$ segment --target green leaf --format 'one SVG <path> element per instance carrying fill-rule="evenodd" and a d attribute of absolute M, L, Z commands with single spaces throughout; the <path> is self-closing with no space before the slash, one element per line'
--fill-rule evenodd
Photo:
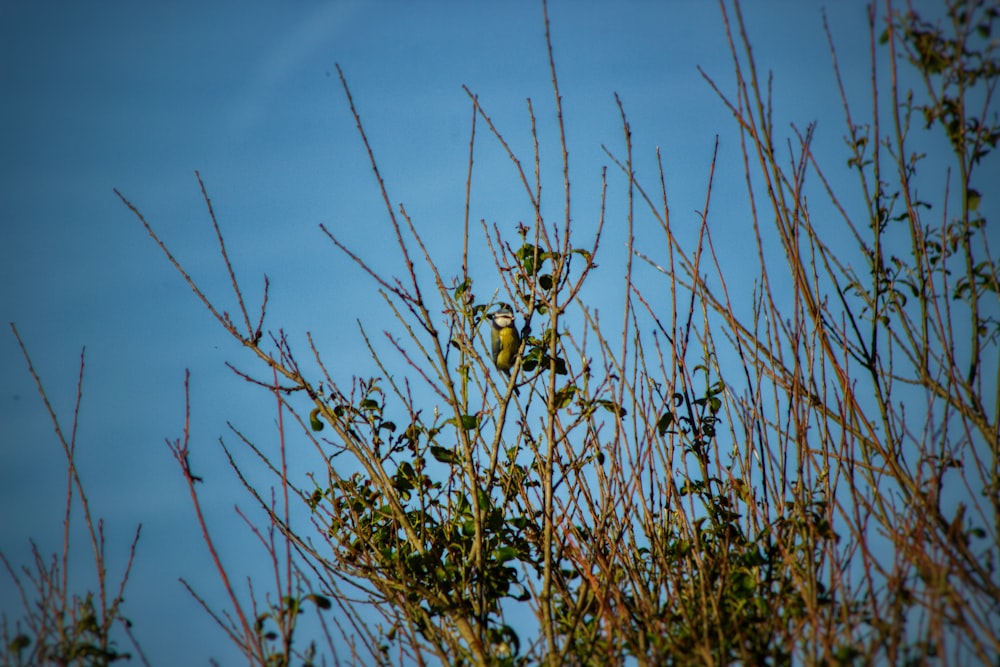
<path fill-rule="evenodd" d="M 578 389 L 575 385 L 569 385 L 556 391 L 553 400 L 553 407 L 556 409 L 561 409 L 566 407 L 569 405 Z"/>
<path fill-rule="evenodd" d="M 296 598 L 287 596 L 283 596 L 283 602 L 288 616 L 296 616 L 301 612 L 300 601 Z"/>
<path fill-rule="evenodd" d="M 31 644 L 31 638 L 27 635 L 23 634 L 19 634 L 12 639 L 8 645 L 8 648 L 11 653 L 18 654 L 25 648 Z"/>
<path fill-rule="evenodd" d="M 659 434 L 661 437 L 666 434 L 676 419 L 672 412 L 668 411 L 661 416 L 657 422 L 656 426 Z"/>
<path fill-rule="evenodd" d="M 623 417 L 627 415 L 627 410 L 623 407 L 613 401 L 605 399 L 601 399 L 596 401 L 606 410 L 620 417 Z"/>
<path fill-rule="evenodd" d="M 966 193 L 968 210 L 971 211 L 976 211 L 980 205 L 981 197 L 980 193 L 977 190 L 969 188 Z"/>
<path fill-rule="evenodd" d="M 568 371 L 565 360 L 561 358 L 557 358 L 555 361 L 555 371 L 557 375 L 564 375 L 568 374 Z"/>
<path fill-rule="evenodd" d="M 432 445 L 430 448 L 430 453 L 437 461 L 451 465 L 459 462 L 459 459 L 454 451 L 437 445 Z"/>
<path fill-rule="evenodd" d="M 460 421 L 461 426 L 464 430 L 469 431 L 477 429 L 480 422 L 478 416 L 465 414 L 461 416 Z"/>
<path fill-rule="evenodd" d="M 516 558 L 518 553 L 516 548 L 509 546 L 505 546 L 497 549 L 493 552 L 493 556 L 496 561 L 503 563 Z"/>
<path fill-rule="evenodd" d="M 322 431 L 324 427 L 324 423 L 319 419 L 319 415 L 321 411 L 319 407 L 312 409 L 310 416 L 310 426 L 313 431 L 316 432 Z"/>
<path fill-rule="evenodd" d="M 526 274 L 530 276 L 535 274 L 537 268 L 535 264 L 535 260 L 536 246 L 529 244 L 525 244 L 515 253 L 522 266 Z M 545 259 L 545 254 L 538 248 L 538 260 L 540 264 Z"/>

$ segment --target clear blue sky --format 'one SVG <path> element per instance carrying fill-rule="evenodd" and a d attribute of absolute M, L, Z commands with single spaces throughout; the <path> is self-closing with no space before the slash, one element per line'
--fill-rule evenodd
<path fill-rule="evenodd" d="M 221 600 L 180 474 L 163 441 L 182 433 L 184 368 L 192 369 L 194 460 L 211 525 L 235 574 L 259 576 L 261 565 L 245 554 L 261 554 L 231 508 L 249 506 L 216 446 L 228 419 L 263 442 L 275 433 L 270 398 L 232 378 L 224 362 L 250 368 L 248 359 L 207 314 L 112 191 L 115 187 L 136 203 L 210 295 L 235 312 L 193 172 L 200 169 L 230 244 L 231 257 L 256 306 L 263 272 L 272 278 L 271 324 L 301 336 L 311 330 L 322 348 L 341 351 L 346 373 L 373 374 L 353 321 L 362 317 L 377 333 L 384 322 L 373 285 L 319 233 L 321 222 L 379 266 L 395 266 L 384 242 L 385 214 L 333 66 L 341 63 L 395 202 L 404 202 L 437 254 L 456 269 L 471 111 L 462 83 L 473 89 L 519 150 L 530 149 L 525 99 L 532 97 L 546 141 L 555 141 L 551 92 L 539 2 L 400 2 L 0 3 L 0 348 L 0 549 L 16 563 L 27 563 L 29 537 L 47 554 L 60 548 L 64 461 L 7 322 L 16 322 L 65 426 L 70 421 L 80 348 L 86 346 L 87 365 L 79 436 L 79 465 L 95 514 L 105 517 L 112 577 L 118 574 L 136 523 L 144 530 L 124 609 L 153 664 L 238 662 L 231 646 L 176 580 L 184 576 L 211 601 Z M 576 185 L 592 192 L 605 159 L 599 145 L 622 149 L 621 130 L 613 93 L 619 93 L 630 116 L 641 176 L 653 178 L 653 148 L 663 149 L 675 212 L 688 216 L 701 207 L 713 142 L 720 135 L 719 225 L 739 223 L 725 196 L 743 197 L 738 140 L 731 117 L 695 69 L 700 65 L 731 93 L 732 67 L 717 4 L 700 1 L 575 2 L 552 0 L 550 13 Z M 744 9 L 760 67 L 775 70 L 774 97 L 781 126 L 819 121 L 816 149 L 840 164 L 843 128 L 818 1 L 747 2 Z M 509 232 L 526 215 L 518 183 L 481 126 L 472 219 L 496 221 Z M 851 91 L 862 102 L 868 85 L 865 3 L 855 0 L 826 6 Z M 79 591 L 92 583 L 88 546 L 79 534 L 74 544 Z M 9 577 L 0 573 L 0 610 L 16 614 Z M 578 220 L 594 213 L 577 207 Z"/>

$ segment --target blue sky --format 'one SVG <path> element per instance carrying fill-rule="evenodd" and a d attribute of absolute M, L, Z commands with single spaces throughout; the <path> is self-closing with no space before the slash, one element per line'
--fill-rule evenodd
<path fill-rule="evenodd" d="M 16 323 L 65 425 L 71 416 L 80 349 L 85 345 L 87 364 L 79 436 L 79 465 L 94 513 L 104 517 L 113 577 L 119 570 L 136 523 L 144 526 L 125 610 L 153 664 L 176 664 L 178 660 L 237 662 L 231 646 L 176 580 L 183 576 L 213 601 L 219 592 L 179 473 L 163 441 L 182 432 L 184 369 L 191 369 L 196 464 L 211 525 L 232 567 L 258 573 L 259 564 L 244 561 L 253 541 L 231 507 L 246 504 L 216 444 L 228 420 L 263 439 L 275 431 L 268 397 L 234 379 L 223 363 L 250 363 L 199 304 L 112 190 L 116 188 L 136 204 L 209 294 L 236 312 L 193 172 L 200 170 L 228 240 L 231 258 L 256 307 L 264 272 L 272 279 L 270 322 L 302 339 L 305 330 L 345 361 L 345 373 L 374 374 L 354 322 L 360 317 L 377 332 L 386 321 L 371 281 L 339 254 L 317 229 L 321 222 L 378 267 L 394 268 L 396 256 L 383 240 L 386 216 L 333 66 L 343 67 L 394 201 L 405 203 L 437 256 L 457 273 L 470 121 L 469 85 L 519 151 L 531 150 L 525 98 L 532 97 L 544 142 L 554 146 L 553 104 L 538 2 L 112 3 L 2 3 L 0 10 L 0 331 L 0 549 L 15 563 L 27 563 L 29 537 L 47 554 L 60 548 L 64 467 L 58 444 L 7 323 Z M 720 136 L 719 188 L 715 199 L 723 245 L 744 193 L 738 139 L 731 116 L 697 71 L 698 65 L 732 93 L 732 68 L 717 4 L 691 1 L 581 2 L 551 0 L 550 16 L 576 186 L 594 193 L 603 163 L 602 143 L 621 151 L 622 133 L 613 94 L 618 92 L 629 114 L 640 176 L 654 177 L 654 147 L 663 149 L 673 210 L 690 216 L 701 207 L 713 143 Z M 744 7 L 759 66 L 775 70 L 774 99 L 781 127 L 818 121 L 816 151 L 842 164 L 843 122 L 822 26 L 822 3 L 773 0 Z M 472 219 L 495 221 L 508 231 L 528 215 L 510 166 L 480 124 Z M 826 6 L 850 92 L 863 106 L 868 84 L 865 2 L 849 1 Z M 91 582 L 85 541 L 75 541 L 80 589 Z M 0 611 L 12 612 L 10 581 L 0 575 Z M 575 214 L 583 226 L 594 213 L 581 205 Z"/>

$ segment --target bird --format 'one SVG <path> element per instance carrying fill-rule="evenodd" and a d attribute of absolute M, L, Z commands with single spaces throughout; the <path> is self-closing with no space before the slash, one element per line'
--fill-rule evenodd
<path fill-rule="evenodd" d="M 514 365 L 520 346 L 520 337 L 514 325 L 514 317 L 512 311 L 503 309 L 496 311 L 488 316 L 492 323 L 491 337 L 493 360 L 497 369 L 504 373 L 509 378 L 510 372 Z"/>

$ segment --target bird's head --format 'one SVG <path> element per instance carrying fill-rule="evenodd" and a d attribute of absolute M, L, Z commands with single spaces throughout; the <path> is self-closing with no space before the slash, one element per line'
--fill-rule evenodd
<path fill-rule="evenodd" d="M 512 312 L 508 310 L 501 310 L 491 314 L 489 317 L 491 320 L 494 327 L 498 329 L 501 329 L 513 326 L 514 321 L 514 317 Z"/>

